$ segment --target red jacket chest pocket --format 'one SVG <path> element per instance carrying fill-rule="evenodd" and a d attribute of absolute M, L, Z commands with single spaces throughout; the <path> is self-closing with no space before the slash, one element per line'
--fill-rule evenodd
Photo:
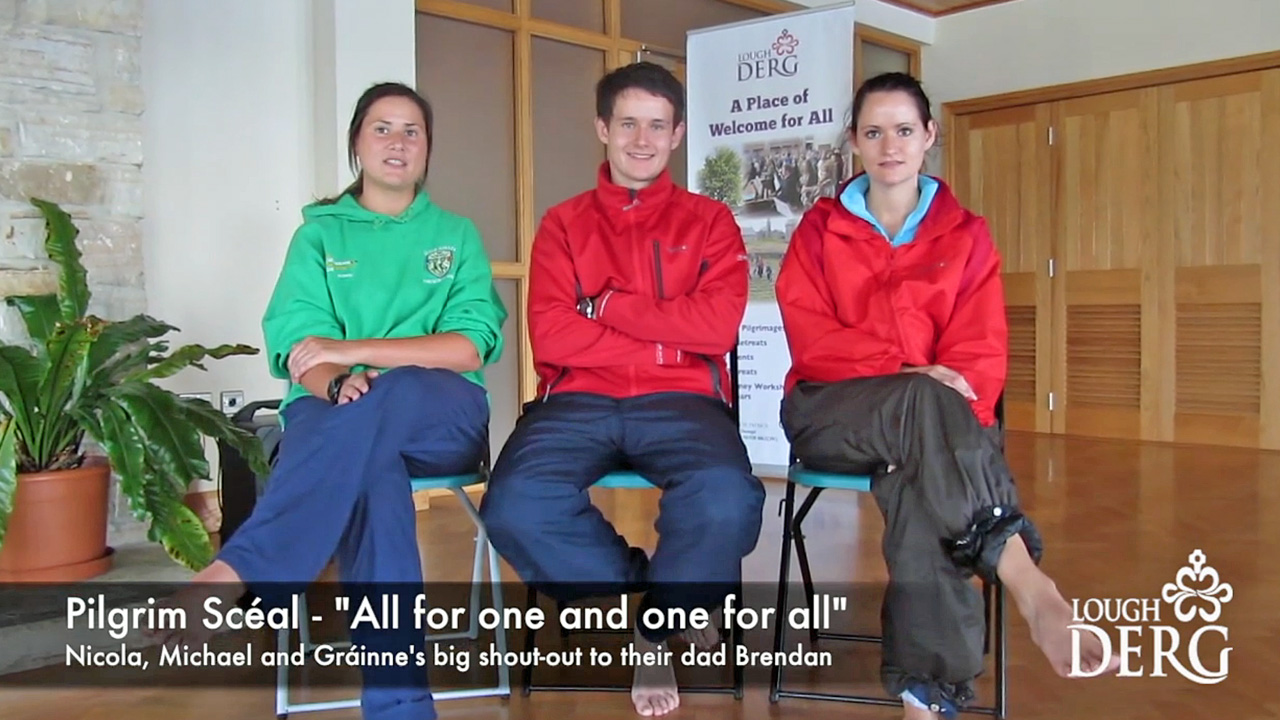
<path fill-rule="evenodd" d="M 654 238 L 649 241 L 647 251 L 651 265 L 652 279 L 652 289 L 657 299 L 669 299 L 689 294 L 695 290 L 704 265 L 701 244 L 685 240 L 667 240 Z"/>

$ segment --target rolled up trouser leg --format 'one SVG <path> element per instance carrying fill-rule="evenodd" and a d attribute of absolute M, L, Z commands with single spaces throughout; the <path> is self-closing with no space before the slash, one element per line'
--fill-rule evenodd
<path fill-rule="evenodd" d="M 882 616 L 885 640 L 883 674 L 886 689 L 896 696 L 910 688 L 922 701 L 947 708 L 962 705 L 971 695 L 970 682 L 981 670 L 984 625 L 981 598 L 968 581 L 973 572 L 993 582 L 1000 555 L 1008 538 L 1020 533 L 1033 559 L 1039 561 L 1043 546 L 1033 525 L 1021 512 L 1014 483 L 994 433 L 980 426 L 963 396 L 924 374 L 904 374 L 825 384 L 799 384 L 783 402 L 783 425 L 797 457 L 809 467 L 836 472 L 874 472 L 873 492 L 885 518 L 884 552 L 890 575 Z"/>

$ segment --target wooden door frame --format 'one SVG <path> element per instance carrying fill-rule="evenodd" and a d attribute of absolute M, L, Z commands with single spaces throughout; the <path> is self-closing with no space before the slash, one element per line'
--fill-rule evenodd
<path fill-rule="evenodd" d="M 1280 67 L 1280 51 L 1270 52 L 1120 75 L 948 102 L 943 104 L 943 130 L 955 127 L 956 118 L 964 115 L 1028 105 L 1055 102 L 1105 93 L 1139 89 L 1175 83 L 1271 69 Z M 954 142 L 946 142 L 944 146 L 943 176 L 954 185 Z"/>

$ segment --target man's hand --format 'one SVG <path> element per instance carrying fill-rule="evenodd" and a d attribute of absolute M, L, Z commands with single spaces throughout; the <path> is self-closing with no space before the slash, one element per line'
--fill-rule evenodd
<path fill-rule="evenodd" d="M 347 342 L 311 336 L 301 341 L 292 348 L 289 354 L 288 367 L 292 381 L 298 383 L 307 372 L 319 365 L 327 363 L 348 367 L 354 364 L 346 356 Z"/>
<path fill-rule="evenodd" d="M 968 400 L 973 401 L 978 398 L 967 381 L 961 374 L 942 365 L 932 365 L 920 367 L 908 367 L 903 369 L 903 373 L 919 373 L 928 375 L 959 393 Z"/>
<path fill-rule="evenodd" d="M 351 374 L 342 384 L 338 394 L 337 405 L 342 405 L 357 400 L 370 390 L 372 381 L 380 373 L 376 370 L 368 370 Z"/>

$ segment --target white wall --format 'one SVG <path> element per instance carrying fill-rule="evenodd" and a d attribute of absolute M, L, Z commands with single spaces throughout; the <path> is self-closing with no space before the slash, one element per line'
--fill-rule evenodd
<path fill-rule="evenodd" d="M 208 345 L 240 341 L 262 348 L 261 318 L 303 205 L 350 182 L 346 167 L 345 132 L 355 100 L 367 85 L 383 79 L 414 83 L 413 4 L 404 0 L 221 0 L 146 0 L 143 39 L 145 227 L 143 241 L 149 314 L 183 329 L 177 340 Z M 215 404 L 222 390 L 243 389 L 248 400 L 281 396 L 285 385 L 269 376 L 263 355 L 208 362 L 208 373 L 190 369 L 166 382 L 169 388 L 185 392 L 213 392 Z"/>
<path fill-rule="evenodd" d="M 1280 49 L 1280 0 L 1018 0 L 938 18 L 933 46 L 925 47 L 922 58 L 926 85 L 935 101 L 944 102 L 1272 51 Z"/>
<path fill-rule="evenodd" d="M 144 114 L 144 206 L 147 213 L 143 236 L 148 314 L 181 328 L 177 341 L 210 345 L 237 342 L 262 347 L 260 320 L 288 240 L 297 221 L 299 204 L 310 195 L 312 137 L 308 67 L 309 2 L 302 0 L 203 2 L 199 0 L 149 0 L 145 1 L 142 72 L 146 107 Z M 208 371 L 188 370 L 165 383 L 173 390 L 213 392 L 215 405 L 221 390 L 242 389 L 249 400 L 279 396 L 282 387 L 267 374 L 263 355 L 207 362 Z"/>
<path fill-rule="evenodd" d="M 148 314 L 180 328 L 172 343 L 243 343 L 264 349 L 260 322 L 290 239 L 300 221 L 302 206 L 351 182 L 346 162 L 345 133 L 356 98 L 371 83 L 391 79 L 414 85 L 415 63 L 413 2 L 398 0 L 145 0 L 142 56 L 144 181 L 143 251 Z M 243 390 L 247 401 L 281 397 L 287 385 L 266 372 L 265 352 L 255 356 L 206 361 L 207 373 L 192 368 L 160 383 L 177 392 L 210 392 L 216 405 L 223 390 Z M 209 456 L 216 477 L 216 455 L 210 447 Z"/>
<path fill-rule="evenodd" d="M 934 42 L 936 21 L 930 16 L 877 0 L 855 0 L 855 22 L 899 35 L 925 44 Z M 812 7 L 820 7 L 845 3 L 849 0 L 791 0 L 797 4 Z"/>
<path fill-rule="evenodd" d="M 329 38 L 317 33 L 314 44 L 319 68 L 328 60 L 333 62 L 332 75 L 317 84 L 321 94 L 317 109 L 317 119 L 336 124 L 332 131 L 327 129 L 318 136 L 317 159 L 328 163 L 333 175 L 322 167 L 317 176 L 319 194 L 327 195 L 347 186 L 353 179 L 347 160 L 346 134 L 353 108 L 360 95 L 373 83 L 392 81 L 415 86 L 416 70 L 416 5 L 408 0 L 324 0 L 317 3 L 317 8 L 326 7 L 331 16 L 317 18 L 317 27 L 336 30 Z M 333 158 L 321 153 L 327 147 Z"/>

